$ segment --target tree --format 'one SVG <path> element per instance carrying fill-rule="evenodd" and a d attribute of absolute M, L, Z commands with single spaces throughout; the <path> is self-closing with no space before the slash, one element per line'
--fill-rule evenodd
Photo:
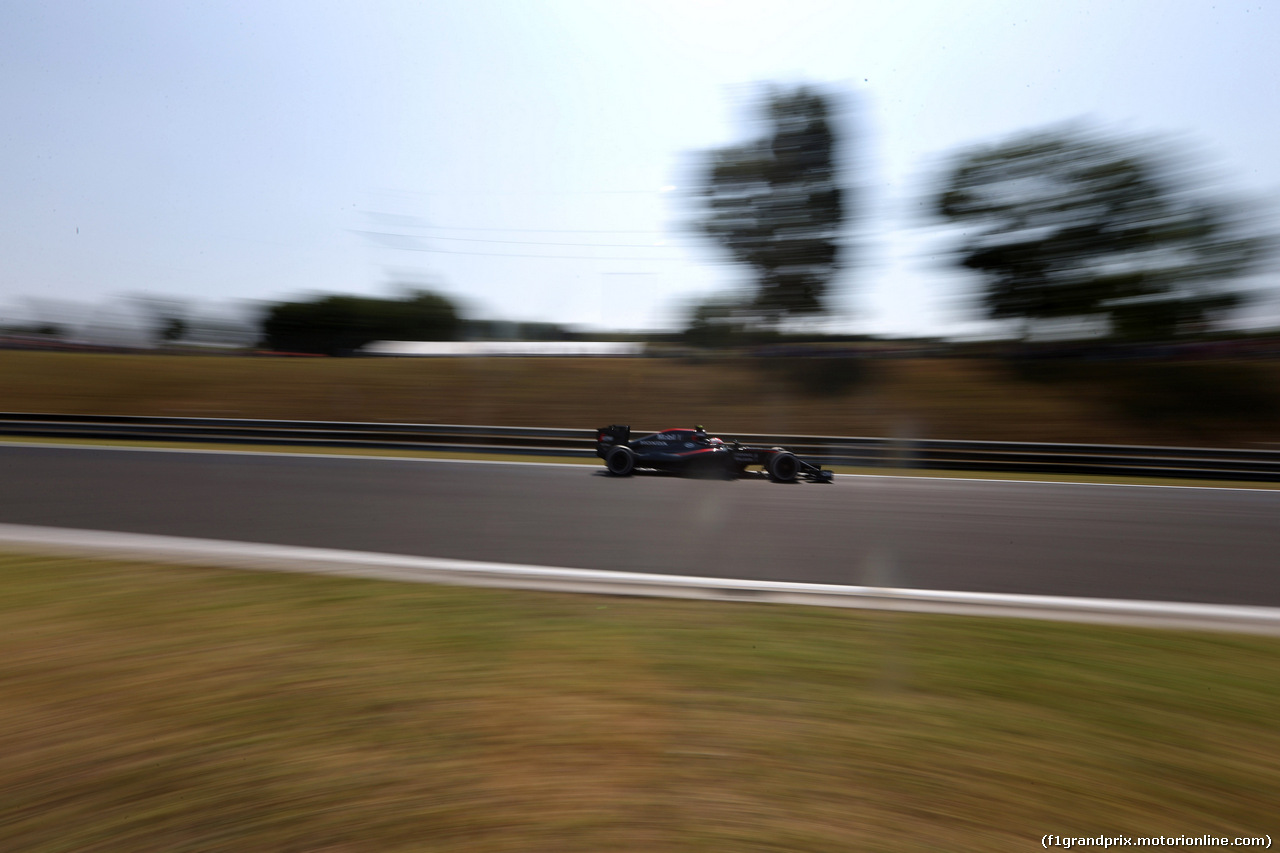
<path fill-rule="evenodd" d="M 1082 130 L 1058 129 L 1031 134 L 1003 145 L 970 152 L 958 158 L 936 201 L 938 213 L 966 230 L 958 252 L 959 264 L 986 276 L 983 300 L 989 318 L 1022 319 L 1028 326 L 1042 320 L 1101 318 L 1113 337 L 1126 340 L 1162 340 L 1207 328 L 1212 321 L 1243 302 L 1246 293 L 1231 286 L 1231 281 L 1250 271 L 1269 249 L 1270 241 L 1256 232 L 1256 222 L 1239 202 L 1210 196 L 1197 187 L 1189 170 L 1177 168 L 1167 149 L 1148 143 L 1107 138 Z"/>
<path fill-rule="evenodd" d="M 716 348 L 727 347 L 744 341 L 747 324 L 739 306 L 730 299 L 722 298 L 709 298 L 690 305 L 686 319 L 686 326 L 682 333 L 683 342 L 693 346 Z"/>
<path fill-rule="evenodd" d="M 170 346 L 181 340 L 190 329 L 187 319 L 190 309 L 185 300 L 146 293 L 138 293 L 129 297 L 147 325 L 147 332 L 153 345 L 157 347 Z"/>
<path fill-rule="evenodd" d="M 835 159 L 838 137 L 832 122 L 834 107 L 831 97 L 807 86 L 788 91 L 770 91 L 763 103 L 765 134 L 753 141 L 708 152 L 699 187 L 699 227 L 740 262 L 754 268 L 757 280 L 751 309 L 771 325 L 787 317 L 824 312 L 828 286 L 841 265 L 839 236 L 846 217 L 846 192 L 839 183 Z"/>
<path fill-rule="evenodd" d="M 186 333 L 188 328 L 187 323 L 183 318 L 177 317 L 171 317 L 166 320 L 156 333 L 158 341 L 163 344 L 172 344 L 182 339 Z"/>
<path fill-rule="evenodd" d="M 331 355 L 349 355 L 372 341 L 383 340 L 419 341 L 453 339 L 459 322 L 455 307 L 443 296 L 425 291 L 413 291 L 398 299 L 334 295 L 315 298 L 309 301 L 281 303 L 271 306 L 262 322 L 263 345 L 275 351 L 313 353 Z"/>

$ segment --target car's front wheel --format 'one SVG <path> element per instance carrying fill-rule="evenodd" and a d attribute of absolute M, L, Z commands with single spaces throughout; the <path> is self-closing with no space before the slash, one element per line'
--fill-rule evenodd
<path fill-rule="evenodd" d="M 799 470 L 799 459 L 789 452 L 781 452 L 776 454 L 768 461 L 767 470 L 770 477 L 774 482 L 789 483 L 796 481 Z"/>
<path fill-rule="evenodd" d="M 616 446 L 607 453 L 605 461 L 608 472 L 615 476 L 629 476 L 635 471 L 635 453 L 628 446 Z"/>

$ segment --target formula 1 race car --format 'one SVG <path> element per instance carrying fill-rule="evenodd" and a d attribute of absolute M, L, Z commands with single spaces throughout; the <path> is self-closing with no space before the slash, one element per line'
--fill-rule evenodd
<path fill-rule="evenodd" d="M 708 436 L 702 427 L 667 429 L 633 441 L 630 437 L 630 426 L 612 425 L 598 429 L 596 455 L 603 459 L 610 475 L 629 476 L 637 469 L 647 469 L 705 477 L 737 478 L 747 473 L 748 467 L 757 466 L 774 482 L 789 483 L 802 479 L 823 483 L 833 483 L 834 473 L 800 459 L 795 454 L 781 447 L 753 447 Z"/>

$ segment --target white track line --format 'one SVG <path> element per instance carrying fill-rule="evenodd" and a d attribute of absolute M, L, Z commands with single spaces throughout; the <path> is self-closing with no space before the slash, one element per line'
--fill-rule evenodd
<path fill-rule="evenodd" d="M 253 570 L 298 572 L 411 582 L 543 590 L 565 592 L 776 603 L 1049 620 L 1280 635 L 1280 608 L 1267 607 L 908 589 L 679 576 L 470 561 L 202 539 L 20 525 L 0 524 L 0 544 L 12 550 L 60 554 L 164 561 Z"/>

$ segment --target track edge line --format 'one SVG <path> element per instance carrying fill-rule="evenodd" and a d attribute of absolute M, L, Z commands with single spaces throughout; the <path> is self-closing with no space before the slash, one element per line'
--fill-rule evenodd
<path fill-rule="evenodd" d="M 889 611 L 1051 620 L 1124 626 L 1222 631 L 1280 636 L 1280 608 L 1274 607 L 857 586 L 670 575 L 487 562 L 142 534 L 0 523 L 0 547 L 70 556 L 156 560 L 255 571 L 280 571 L 408 582 L 579 593 L 835 607 Z"/>

